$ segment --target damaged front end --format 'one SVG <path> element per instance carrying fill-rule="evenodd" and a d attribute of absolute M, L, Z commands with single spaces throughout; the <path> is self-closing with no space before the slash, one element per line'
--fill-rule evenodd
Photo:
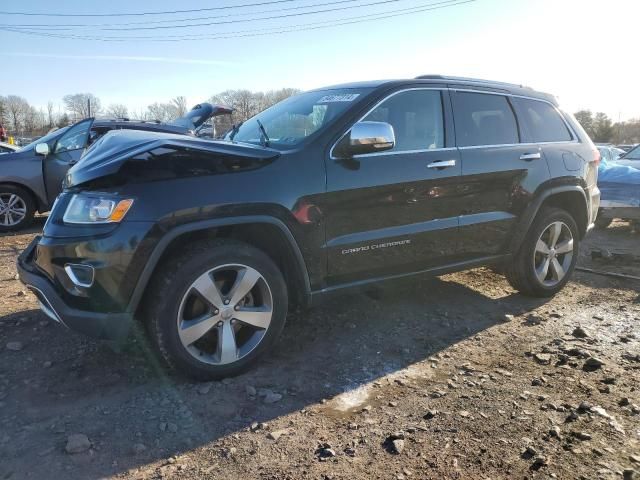
<path fill-rule="evenodd" d="M 67 189 L 89 184 L 120 184 L 130 182 L 138 183 L 142 182 L 194 176 L 211 175 L 256 169 L 277 158 L 280 154 L 276 150 L 245 144 L 233 144 L 229 142 L 203 140 L 187 136 L 129 130 L 112 131 L 101 138 L 89 149 L 80 161 L 69 170 L 64 185 Z"/>
<path fill-rule="evenodd" d="M 248 172 L 248 176 L 261 176 L 261 168 L 272 163 L 279 155 L 278 151 L 247 145 L 209 141 L 187 136 L 131 130 L 111 131 L 97 141 L 79 162 L 70 169 L 66 177 L 64 190 L 58 198 L 44 228 L 43 235 L 36 238 L 19 260 L 18 269 L 22 280 L 38 297 L 46 313 L 72 328 L 97 338 L 117 340 L 125 337 L 140 297 L 137 286 L 150 257 L 162 240 L 168 227 L 206 216 L 215 216 L 232 201 L 234 192 L 245 192 L 239 185 L 254 182 L 235 172 Z"/>

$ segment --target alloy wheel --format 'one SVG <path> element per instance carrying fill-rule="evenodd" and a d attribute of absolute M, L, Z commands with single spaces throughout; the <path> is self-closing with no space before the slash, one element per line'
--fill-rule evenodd
<path fill-rule="evenodd" d="M 571 266 L 573 255 L 574 242 L 571 230 L 563 221 L 555 221 L 545 228 L 537 241 L 533 257 L 533 261 L 536 277 L 541 284 L 547 287 L 553 287 L 563 280 Z"/>
<path fill-rule="evenodd" d="M 17 225 L 23 221 L 27 212 L 27 207 L 25 201 L 18 195 L 11 193 L 0 193 L 0 225 L 5 226 L 13 226 Z"/>
<path fill-rule="evenodd" d="M 259 345 L 270 326 L 273 314 L 273 297 L 269 286 L 264 277 L 254 268 L 239 264 L 229 264 L 220 266 L 201 274 L 186 291 L 181 301 L 177 318 L 178 335 L 183 346 L 193 357 L 202 362 L 215 365 L 231 364 L 245 357 Z"/>

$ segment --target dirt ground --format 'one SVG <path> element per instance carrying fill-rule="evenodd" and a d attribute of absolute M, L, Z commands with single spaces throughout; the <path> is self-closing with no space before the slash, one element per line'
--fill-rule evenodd
<path fill-rule="evenodd" d="M 0 237 L 0 479 L 194 478 L 217 479 L 461 479 L 562 478 L 579 479 L 640 478 L 640 438 L 640 281 L 578 272 L 561 294 L 547 301 L 519 296 L 500 276 L 487 269 L 398 283 L 372 294 L 341 296 L 324 306 L 290 316 L 285 333 L 274 352 L 247 374 L 220 382 L 196 384 L 166 372 L 149 353 L 141 333 L 136 334 L 120 352 L 69 331 L 44 317 L 34 298 L 16 278 L 15 259 L 42 226 L 41 222 L 31 233 Z M 625 224 L 616 223 L 604 232 L 595 232 L 582 246 L 581 267 L 640 276 L 640 235 L 631 233 Z"/>

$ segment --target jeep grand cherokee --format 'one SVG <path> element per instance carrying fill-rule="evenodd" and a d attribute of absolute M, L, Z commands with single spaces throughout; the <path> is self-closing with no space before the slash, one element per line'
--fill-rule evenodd
<path fill-rule="evenodd" d="M 424 273 L 437 274 L 493 264 L 501 265 L 510 283 L 524 295 L 552 296 L 566 284 L 575 268 L 580 242 L 592 225 L 598 209 L 597 168 L 599 152 L 572 116 L 561 110 L 553 96 L 512 84 L 438 76 L 424 76 L 417 79 L 355 83 L 309 91 L 285 100 L 233 128 L 221 142 L 162 133 L 118 130 L 105 135 L 68 174 L 64 188 L 42 232 L 19 258 L 20 279 L 35 293 L 47 315 L 71 328 L 99 338 L 119 339 L 126 335 L 134 318 L 144 323 L 158 351 L 168 364 L 198 379 L 223 377 L 241 372 L 272 346 L 285 325 L 288 307 L 311 304 L 331 292 L 385 280 Z"/>

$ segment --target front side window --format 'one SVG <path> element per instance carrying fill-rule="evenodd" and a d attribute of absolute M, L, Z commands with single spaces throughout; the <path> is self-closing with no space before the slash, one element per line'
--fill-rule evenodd
<path fill-rule="evenodd" d="M 457 144 L 459 147 L 473 146 L 514 144 L 519 143 L 518 127 L 514 113 L 507 98 L 501 95 L 463 92 L 455 92 L 454 97 L 454 114 Z"/>
<path fill-rule="evenodd" d="M 70 127 L 61 127 L 63 128 L 53 130 L 46 135 L 20 148 L 18 152 L 22 152 L 34 149 L 36 144 L 43 143 L 47 143 L 51 141 L 60 136 L 63 132 L 67 131 Z"/>
<path fill-rule="evenodd" d="M 85 148 L 86 146 L 90 128 L 92 124 L 92 120 L 87 120 L 73 126 L 60 138 L 56 144 L 54 153 L 61 153 Z"/>
<path fill-rule="evenodd" d="M 394 129 L 396 144 L 393 151 L 402 151 L 425 150 L 444 147 L 444 127 L 441 91 L 433 90 L 410 90 L 395 94 L 384 101 L 365 117 L 362 121 L 373 121 L 389 123 Z"/>
<path fill-rule="evenodd" d="M 551 105 L 545 102 L 535 100 L 516 98 L 515 100 L 520 109 L 519 112 L 524 122 L 533 142 L 554 142 L 571 141 L 572 137 L 565 123 L 555 108 Z"/>
<path fill-rule="evenodd" d="M 229 132 L 224 138 L 228 140 L 259 145 L 266 143 L 264 135 L 266 132 L 269 146 L 278 149 L 292 149 L 309 137 L 319 132 L 327 126 L 335 119 L 368 93 L 371 89 L 337 89 L 333 90 L 312 91 L 290 97 L 267 109 L 242 123 L 236 131 Z M 264 128 L 264 132 L 260 127 L 260 123 Z"/>

